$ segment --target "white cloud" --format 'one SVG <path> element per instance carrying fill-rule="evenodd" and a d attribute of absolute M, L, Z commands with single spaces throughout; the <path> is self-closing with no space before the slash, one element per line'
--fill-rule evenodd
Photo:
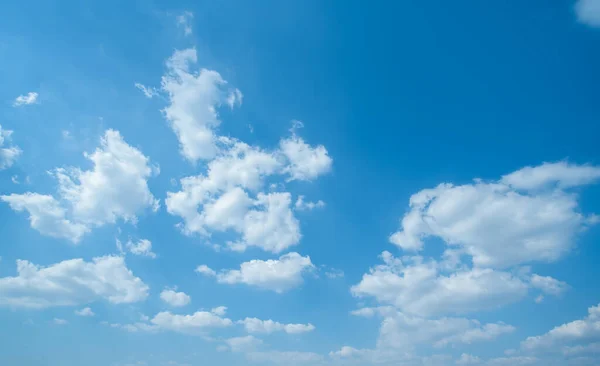
<path fill-rule="evenodd" d="M 224 316 L 226 313 L 227 309 L 228 308 L 224 306 L 221 306 L 211 309 L 211 312 L 215 314 L 216 315 L 220 316 Z"/>
<path fill-rule="evenodd" d="M 285 324 L 273 321 L 274 320 L 263 320 L 256 318 L 246 318 L 243 320 L 239 321 L 239 323 L 243 324 L 245 328 L 248 333 L 259 334 L 263 333 L 268 334 L 275 332 L 281 331 L 290 334 L 296 334 L 310 332 L 316 328 L 311 324 Z"/>
<path fill-rule="evenodd" d="M 167 72 L 162 79 L 162 89 L 168 94 L 170 103 L 164 110 L 165 117 L 170 123 L 180 142 L 181 154 L 192 163 L 202 159 L 212 159 L 217 153 L 216 137 L 214 131 L 220 124 L 217 109 L 222 104 L 227 102 L 227 94 L 224 88 L 226 83 L 218 72 L 202 68 L 198 73 L 191 72 L 190 67 L 197 62 L 196 49 L 176 50 L 167 63 Z"/>
<path fill-rule="evenodd" d="M 152 324 L 157 326 L 163 330 L 168 330 L 182 333 L 195 334 L 201 334 L 209 329 L 230 327 L 233 323 L 229 318 L 223 318 L 215 313 L 203 311 L 199 311 L 189 315 L 177 315 L 170 312 L 159 312 L 151 321 Z"/>
<path fill-rule="evenodd" d="M 580 22 L 593 27 L 600 27 L 600 0 L 578 0 L 575 5 L 575 10 L 577 17 Z"/>
<path fill-rule="evenodd" d="M 15 194 L 0 197 L 4 201 L 9 203 L 14 210 L 19 211 L 27 210 L 30 215 L 31 226 L 42 234 L 67 239 L 77 243 L 91 228 L 114 222 L 119 219 L 136 223 L 138 213 L 148 208 L 158 209 L 159 203 L 148 189 L 147 180 L 151 175 L 155 174 L 156 168 L 149 165 L 149 159 L 137 149 L 132 147 L 125 142 L 118 131 L 107 130 L 101 140 L 101 146 L 91 154 L 85 154 L 85 157 L 93 163 L 93 169 L 85 171 L 77 168 L 59 168 L 54 170 L 53 175 L 58 179 L 60 202 L 52 196 L 35 193 Z"/>
<path fill-rule="evenodd" d="M 185 36 L 190 36 L 193 32 L 191 23 L 193 19 L 194 15 L 192 12 L 188 11 L 184 11 L 183 13 L 178 16 L 177 15 L 176 21 L 177 19 L 177 25 L 183 28 Z"/>
<path fill-rule="evenodd" d="M 135 83 L 134 86 L 138 89 L 148 98 L 153 98 L 153 97 L 158 95 L 158 90 L 157 92 L 156 88 L 150 87 L 148 87 L 140 83 Z"/>
<path fill-rule="evenodd" d="M 90 262 L 86 262 L 82 259 L 75 259 L 67 260 L 45 267 L 38 266 L 24 260 L 17 260 L 17 277 L 0 277 L 0 305 L 12 307 L 19 307 L 39 309 L 55 306 L 72 306 L 84 304 L 103 299 L 115 304 L 140 302 L 147 297 L 149 288 L 127 268 L 123 257 L 109 256 L 95 258 Z"/>
<path fill-rule="evenodd" d="M 368 274 L 363 275 L 361 282 L 351 288 L 353 294 L 360 297 L 369 296 L 374 297 L 380 302 L 394 305 L 405 312 L 425 316 L 429 315 L 455 313 L 464 313 L 486 309 L 495 308 L 519 300 L 527 294 L 528 285 L 525 280 L 507 272 L 478 268 L 461 270 L 449 275 L 442 275 L 440 265 L 437 261 L 424 261 L 422 257 L 406 257 L 402 259 L 395 258 L 388 252 L 384 252 L 381 257 L 385 263 L 372 268 Z"/>
<path fill-rule="evenodd" d="M 585 318 L 567 323 L 556 327 L 543 335 L 530 337 L 523 341 L 521 345 L 522 350 L 534 352 L 560 352 L 567 353 L 575 349 L 572 347 L 585 347 L 592 343 L 597 342 L 600 338 L 600 305 L 588 308 L 588 314 Z"/>
<path fill-rule="evenodd" d="M 173 290 L 169 289 L 165 289 L 160 293 L 160 297 L 163 301 L 172 306 L 176 307 L 180 307 L 185 306 L 189 304 L 191 300 L 190 296 L 183 292 L 177 292 Z"/>
<path fill-rule="evenodd" d="M 196 271 L 202 274 L 216 277 L 218 283 L 229 284 L 234 284 L 241 283 L 266 289 L 281 293 L 299 285 L 303 283 L 303 273 L 314 268 L 309 257 L 302 257 L 299 253 L 292 252 L 282 256 L 277 260 L 253 260 L 242 263 L 239 270 L 223 270 L 218 273 L 203 265 L 198 267 Z"/>
<path fill-rule="evenodd" d="M 249 352 L 254 350 L 263 343 L 262 340 L 256 338 L 250 335 L 249 336 L 235 337 L 224 340 L 230 350 L 233 352 Z"/>
<path fill-rule="evenodd" d="M 18 107 L 26 105 L 34 104 L 37 102 L 38 96 L 39 96 L 37 92 L 30 92 L 25 95 L 20 95 L 14 100 L 13 105 L 13 106 Z"/>
<path fill-rule="evenodd" d="M 29 192 L 24 194 L 13 194 L 6 196 L 0 196 L 1 200 L 8 203 L 13 210 L 20 212 L 26 210 L 29 214 L 29 219 L 31 227 L 36 230 L 45 235 L 57 238 L 62 238 L 70 240 L 74 243 L 78 243 L 84 235 L 90 231 L 86 225 L 72 221 L 66 218 L 67 212 L 54 197 L 47 195 L 43 195 Z"/>
<path fill-rule="evenodd" d="M 321 200 L 315 201 L 317 202 L 304 201 L 304 196 L 300 195 L 297 200 L 294 206 L 296 210 L 301 211 L 310 211 L 317 208 L 321 208 L 325 207 L 325 203 Z"/>
<path fill-rule="evenodd" d="M 538 288 L 545 293 L 548 294 L 557 296 L 562 294 L 568 287 L 566 283 L 547 276 L 540 276 L 534 273 L 531 278 L 531 283 L 532 287 Z"/>
<path fill-rule="evenodd" d="M 284 170 L 290 175 L 289 180 L 305 180 L 310 181 L 330 171 L 333 160 L 329 157 L 327 149 L 322 145 L 313 147 L 305 143 L 303 139 L 295 134 L 289 138 L 280 140 L 280 146 L 281 152 L 286 156 L 289 161 L 289 165 Z"/>
<path fill-rule="evenodd" d="M 84 317 L 91 317 L 95 316 L 95 314 L 90 307 L 86 307 L 79 310 L 76 310 L 75 313 L 76 315 Z"/>
<path fill-rule="evenodd" d="M 527 167 L 503 177 L 500 181 L 487 183 L 480 181 L 459 186 L 440 184 L 436 188 L 423 190 L 410 197 L 410 211 L 402 218 L 401 229 L 390 237 L 390 241 L 406 251 L 421 250 L 424 244 L 423 239 L 433 236 L 442 239 L 449 247 L 461 249 L 472 258 L 474 265 L 481 267 L 505 267 L 533 261 L 551 262 L 557 260 L 573 247 L 576 235 L 588 226 L 596 222 L 593 216 L 585 216 L 578 211 L 577 195 L 568 193 L 564 190 L 574 186 L 592 183 L 600 178 L 600 168 L 562 163 L 540 165 L 534 168 Z"/>
<path fill-rule="evenodd" d="M 243 96 L 242 92 L 238 89 L 237 88 L 233 90 L 229 92 L 229 94 L 226 101 L 230 108 L 232 109 L 236 106 L 240 106 L 241 105 L 243 100 Z"/>
<path fill-rule="evenodd" d="M 10 144 L 12 132 L 14 131 L 3 129 L 0 124 L 0 171 L 11 167 L 19 156 L 21 155 L 22 151 L 19 147 Z"/>
<path fill-rule="evenodd" d="M 53 321 L 54 324 L 57 325 L 64 325 L 68 324 L 68 321 L 64 319 L 58 318 L 54 318 Z"/>
<path fill-rule="evenodd" d="M 144 239 L 140 239 L 137 243 L 133 243 L 130 239 L 126 245 L 127 249 L 134 255 L 144 256 L 152 258 L 156 258 L 156 254 L 152 250 L 152 244 L 150 240 Z"/>

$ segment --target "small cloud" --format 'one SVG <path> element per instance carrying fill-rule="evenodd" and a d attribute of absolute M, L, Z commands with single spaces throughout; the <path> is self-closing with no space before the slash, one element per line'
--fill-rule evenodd
<path fill-rule="evenodd" d="M 71 139 L 72 137 L 71 133 L 69 132 L 71 131 L 66 130 L 62 130 L 61 133 L 63 139 Z"/>
<path fill-rule="evenodd" d="M 30 92 L 25 95 L 20 95 L 14 100 L 13 105 L 14 107 L 18 107 L 26 105 L 29 105 L 37 103 L 38 96 L 38 92 Z"/>
<path fill-rule="evenodd" d="M 304 196 L 300 195 L 297 200 L 295 204 L 295 209 L 298 211 L 309 211 L 317 208 L 321 208 L 325 207 L 325 202 L 321 200 L 319 200 L 316 202 L 310 202 L 304 201 Z"/>
<path fill-rule="evenodd" d="M 342 270 L 332 268 L 332 269 L 329 270 L 325 272 L 325 274 L 328 278 L 333 279 L 343 278 L 345 274 L 344 273 Z"/>
<path fill-rule="evenodd" d="M 144 95 L 148 98 L 153 98 L 153 97 L 158 95 L 158 92 L 156 88 L 152 87 L 147 87 L 140 83 L 136 83 L 134 84 L 136 88 L 143 92 Z"/>
<path fill-rule="evenodd" d="M 575 6 L 575 12 L 579 21 L 580 22 L 587 25 L 591 27 L 600 27 L 600 0 L 578 0 Z"/>
<path fill-rule="evenodd" d="M 178 26 L 183 28 L 184 29 L 184 33 L 187 37 L 188 36 L 192 34 L 192 29 L 191 22 L 194 16 L 192 12 L 188 11 L 184 11 L 181 15 L 177 16 L 177 24 Z"/>
<path fill-rule="evenodd" d="M 542 295 L 540 295 L 536 297 L 534 301 L 535 301 L 535 303 L 539 304 L 543 302 L 544 298 L 544 296 Z"/>
<path fill-rule="evenodd" d="M 57 325 L 64 325 L 68 324 L 68 321 L 64 319 L 58 318 L 54 318 L 53 321 L 54 324 Z"/>
<path fill-rule="evenodd" d="M 75 313 L 76 315 L 84 317 L 91 317 L 95 316 L 95 314 L 90 307 L 86 307 L 80 310 L 76 310 Z"/>
<path fill-rule="evenodd" d="M 248 124 L 248 127 L 250 131 L 250 133 L 253 133 L 254 131 L 254 129 L 252 125 L 250 124 Z"/>
<path fill-rule="evenodd" d="M 13 176 L 12 175 L 11 180 L 13 183 L 18 185 L 19 183 L 18 176 L 14 175 L 16 176 Z"/>
<path fill-rule="evenodd" d="M 242 92 L 238 89 L 237 88 L 234 90 L 230 91 L 230 92 L 226 100 L 226 102 L 232 110 L 235 106 L 239 106 L 242 104 L 243 96 Z"/>

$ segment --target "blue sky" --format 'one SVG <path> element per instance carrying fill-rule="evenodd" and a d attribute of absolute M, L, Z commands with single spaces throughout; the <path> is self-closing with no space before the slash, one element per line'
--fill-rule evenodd
<path fill-rule="evenodd" d="M 598 281 L 600 202 L 599 106 L 597 98 L 600 28 L 600 1 L 377 2 L 308 0 L 295 2 L 185 1 L 70 1 L 4 2 L 0 7 L 0 205 L 0 365 L 122 366 L 205 365 L 597 365 L 600 361 L 600 285 Z"/>

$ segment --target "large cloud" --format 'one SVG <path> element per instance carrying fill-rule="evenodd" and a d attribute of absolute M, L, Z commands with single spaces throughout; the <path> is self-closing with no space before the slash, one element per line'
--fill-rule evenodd
<path fill-rule="evenodd" d="M 308 256 L 304 257 L 297 253 L 293 252 L 284 255 L 276 260 L 253 260 L 242 263 L 239 270 L 223 270 L 218 273 L 204 265 L 199 266 L 196 271 L 204 275 L 216 277 L 217 282 L 225 284 L 234 284 L 241 283 L 266 289 L 281 293 L 292 288 L 300 285 L 303 281 L 303 273 L 314 268 L 313 264 Z"/>
<path fill-rule="evenodd" d="M 42 234 L 70 240 L 75 243 L 79 242 L 82 236 L 92 228 L 115 222 L 119 219 L 126 221 L 135 222 L 139 213 L 148 208 L 157 209 L 159 204 L 147 187 L 147 179 L 155 173 L 156 169 L 151 166 L 148 158 L 137 149 L 132 147 L 125 142 L 119 132 L 114 130 L 107 130 L 101 140 L 101 145 L 93 154 L 84 154 L 94 166 L 89 170 L 82 170 L 78 168 L 56 169 L 53 173 L 59 183 L 58 195 L 60 200 L 53 196 L 34 193 L 15 194 L 0 196 L 0 199 L 8 203 L 16 211 L 28 210 L 31 226 Z"/>
<path fill-rule="evenodd" d="M 94 258 L 91 262 L 86 262 L 82 259 L 67 260 L 45 267 L 38 266 L 24 260 L 17 260 L 17 276 L 0 278 L 0 305 L 14 307 L 37 308 L 43 308 L 55 306 L 71 306 L 84 304 L 103 299 L 115 304 L 140 302 L 147 297 L 149 288 L 126 267 L 123 257 L 111 256 Z"/>
<path fill-rule="evenodd" d="M 566 190 L 572 187 L 591 183 L 600 179 L 600 167 L 580 166 L 560 162 L 536 167 L 528 167 L 505 176 L 501 180 L 489 183 L 480 181 L 459 186 L 443 183 L 432 189 L 425 189 L 410 197 L 410 211 L 402 218 L 401 229 L 390 237 L 391 242 L 408 251 L 422 250 L 426 237 L 437 237 L 443 240 L 448 247 L 460 249 L 472 258 L 473 264 L 479 267 L 505 267 L 535 261 L 551 262 L 557 260 L 573 247 L 575 236 L 589 225 L 598 221 L 597 216 L 587 216 L 579 212 L 576 195 Z"/>

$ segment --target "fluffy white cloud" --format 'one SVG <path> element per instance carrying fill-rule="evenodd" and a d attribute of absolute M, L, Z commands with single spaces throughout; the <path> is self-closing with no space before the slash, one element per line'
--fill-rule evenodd
<path fill-rule="evenodd" d="M 118 131 L 107 130 L 101 140 L 101 146 L 93 153 L 84 155 L 93 163 L 93 169 L 85 171 L 77 168 L 58 168 L 53 173 L 59 183 L 58 191 L 61 201 L 52 196 L 35 193 L 15 194 L 0 197 L 3 201 L 8 202 L 15 211 L 29 211 L 31 226 L 42 234 L 56 237 L 67 238 L 76 244 L 85 233 L 94 227 L 116 222 L 117 218 L 132 222 L 137 220 L 137 214 L 146 208 L 158 209 L 159 203 L 148 189 L 147 180 L 157 170 L 149 165 L 149 160 L 137 149 L 132 147 L 125 142 Z"/>
<path fill-rule="evenodd" d="M 2 127 L 0 124 L 0 170 L 6 169 L 12 166 L 16 160 L 21 154 L 22 152 L 20 148 L 16 146 L 12 146 L 10 143 L 13 131 L 11 130 L 2 129 Z"/>
<path fill-rule="evenodd" d="M 17 260 L 17 277 L 0 277 L 0 305 L 12 307 L 41 308 L 56 306 L 71 306 L 88 303 L 103 299 L 115 304 L 140 302 L 147 297 L 149 288 L 127 268 L 123 258 L 114 256 L 96 257 L 90 263 L 80 259 L 67 260 L 45 267 L 38 266 L 24 260 Z"/>
<path fill-rule="evenodd" d="M 323 174 L 327 173 L 331 170 L 332 160 L 329 156 L 326 148 L 322 145 L 313 147 L 304 142 L 304 140 L 294 134 L 292 137 L 280 141 L 280 150 L 287 157 L 289 164 L 284 170 L 290 175 L 289 180 L 312 180 Z"/>
<path fill-rule="evenodd" d="M 20 212 L 26 210 L 29 214 L 29 219 L 31 227 L 36 230 L 45 235 L 57 238 L 62 238 L 70 240 L 74 243 L 78 243 L 85 234 L 91 230 L 86 225 L 72 221 L 66 218 L 67 212 L 54 197 L 47 195 L 43 195 L 29 192 L 24 194 L 13 194 L 6 196 L 0 196 L 1 200 L 8 203 L 13 210 Z"/>
<path fill-rule="evenodd" d="M 481 267 L 505 267 L 533 261 L 555 261 L 571 249 L 577 234 L 588 225 L 597 222 L 597 217 L 582 215 L 578 209 L 577 196 L 566 192 L 567 188 L 594 182 L 600 178 L 600 167 L 580 166 L 560 162 L 536 167 L 527 167 L 503 177 L 500 181 L 487 183 L 480 181 L 464 185 L 441 184 L 435 188 L 422 190 L 410 197 L 410 211 L 402 218 L 401 229 L 390 237 L 390 241 L 405 250 L 421 250 L 424 244 L 423 239 L 431 236 L 441 238 L 449 247 L 459 248 L 472 258 L 474 265 Z"/>
<path fill-rule="evenodd" d="M 241 283 L 266 289 L 281 293 L 303 283 L 303 273 L 314 268 L 313 264 L 308 256 L 304 257 L 297 253 L 293 252 L 284 255 L 276 260 L 253 260 L 242 263 L 239 270 L 223 270 L 217 273 L 204 265 L 199 266 L 196 271 L 202 274 L 216 277 L 218 283 L 231 284 Z"/>
<path fill-rule="evenodd" d="M 263 320 L 256 318 L 246 318 L 243 320 L 239 321 L 239 323 L 243 324 L 245 328 L 248 333 L 262 333 L 269 334 L 275 332 L 281 331 L 290 334 L 296 334 L 310 332 L 316 328 L 311 324 L 285 324 L 273 321 L 274 320 Z"/>
<path fill-rule="evenodd" d="M 37 101 L 38 96 L 39 96 L 37 92 L 30 92 L 25 95 L 20 95 L 14 100 L 13 105 L 13 106 L 18 107 L 26 105 L 35 104 Z"/>
<path fill-rule="evenodd" d="M 541 351 L 546 352 L 557 351 L 567 353 L 575 349 L 587 346 L 600 340 L 600 305 L 588 308 L 588 314 L 585 318 L 557 326 L 548 332 L 542 335 L 527 338 L 521 345 L 522 349 L 528 351 Z"/>
<path fill-rule="evenodd" d="M 249 352 L 254 350 L 263 343 L 262 340 L 256 338 L 250 335 L 249 336 L 235 337 L 224 340 L 230 350 L 233 352 Z"/>
<path fill-rule="evenodd" d="M 600 27 L 600 0 L 578 0 L 575 5 L 575 10 L 579 21 L 592 27 Z"/>
<path fill-rule="evenodd" d="M 537 288 L 544 292 L 544 293 L 557 296 L 563 293 L 569 286 L 564 282 L 560 281 L 548 276 L 540 276 L 536 274 L 533 274 L 530 281 L 532 287 Z"/>
<path fill-rule="evenodd" d="M 163 330 L 168 330 L 182 333 L 197 334 L 201 334 L 209 329 L 230 327 L 233 323 L 230 319 L 221 317 L 221 316 L 212 312 L 199 311 L 189 315 L 181 315 L 173 314 L 170 312 L 161 312 L 152 318 L 151 323 Z"/>
<path fill-rule="evenodd" d="M 385 251 L 381 257 L 385 263 L 372 268 L 368 274 L 363 275 L 361 282 L 350 289 L 355 296 L 373 296 L 380 302 L 394 305 L 404 312 L 419 315 L 429 315 L 455 313 L 463 313 L 498 307 L 518 300 L 525 296 L 529 285 L 526 281 L 510 273 L 488 269 L 477 268 L 460 270 L 448 275 L 441 273 L 441 264 L 435 261 L 426 261 L 421 257 L 407 257 L 400 259 L 393 257 L 391 253 Z"/>
<path fill-rule="evenodd" d="M 433 319 L 429 319 L 408 315 L 397 311 L 390 307 L 378 307 L 376 308 L 362 308 L 352 313 L 356 315 L 370 317 L 376 315 L 382 316 L 382 320 L 377 347 L 381 350 L 391 349 L 408 351 L 418 346 L 429 345 L 436 347 L 443 347 L 451 345 L 466 344 L 492 340 L 503 334 L 514 332 L 515 327 L 502 323 L 494 323 L 482 324 L 478 321 L 464 318 L 450 318 L 446 317 Z"/>
<path fill-rule="evenodd" d="M 165 117 L 170 123 L 180 142 L 181 154 L 192 163 L 202 159 L 212 159 L 218 151 L 215 130 L 220 124 L 217 109 L 220 105 L 227 102 L 227 92 L 224 88 L 226 83 L 218 72 L 202 68 L 197 74 L 190 70 L 191 66 L 197 62 L 197 54 L 195 49 L 176 50 L 167 63 L 167 72 L 162 79 L 162 89 L 168 94 L 170 103 L 164 110 Z"/>
<path fill-rule="evenodd" d="M 134 255 L 144 256 L 152 258 L 156 258 L 156 254 L 152 250 L 152 244 L 150 240 L 145 239 L 141 239 L 136 243 L 129 240 L 126 245 L 127 249 Z"/>
<path fill-rule="evenodd" d="M 297 200 L 294 206 L 296 210 L 301 211 L 310 211 L 317 208 L 321 208 L 325 207 L 325 202 L 321 200 L 319 200 L 315 202 L 308 201 L 304 201 L 304 196 L 300 195 Z"/>
<path fill-rule="evenodd" d="M 172 306 L 177 307 L 181 307 L 189 304 L 191 300 L 190 296 L 183 292 L 177 292 L 171 289 L 165 289 L 160 293 L 160 297 L 163 301 Z"/>
<path fill-rule="evenodd" d="M 90 307 L 86 307 L 79 310 L 76 310 L 75 313 L 76 315 L 84 317 L 91 317 L 95 316 L 95 314 Z"/>

